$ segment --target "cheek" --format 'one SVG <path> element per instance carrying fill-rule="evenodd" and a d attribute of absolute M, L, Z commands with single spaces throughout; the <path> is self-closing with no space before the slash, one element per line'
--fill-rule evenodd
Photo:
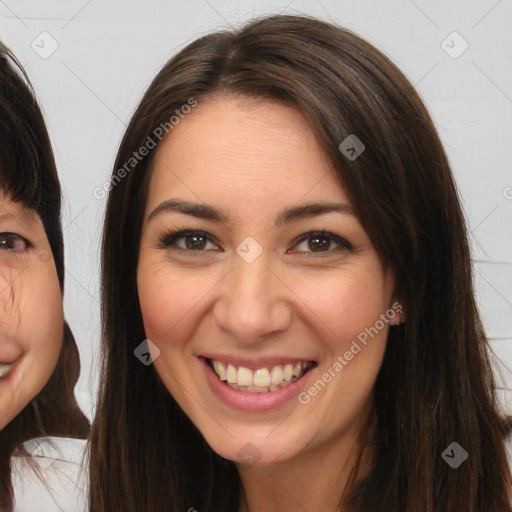
<path fill-rule="evenodd" d="M 42 379 L 49 378 L 55 367 L 62 346 L 63 332 L 63 308 L 61 292 L 53 261 L 42 268 L 35 269 L 31 276 L 30 283 L 25 283 L 26 287 L 30 287 L 20 298 L 20 308 L 23 313 L 19 329 L 20 335 L 28 346 L 30 352 L 37 353 L 38 359 L 37 367 L 41 370 L 35 372 Z"/>
<path fill-rule="evenodd" d="M 335 429 L 339 427 L 339 419 L 356 418 L 369 399 L 370 394 L 381 365 L 386 346 L 388 324 L 380 319 L 389 309 L 392 292 L 391 282 L 387 276 L 383 274 L 376 260 L 373 264 L 347 268 L 315 280 L 303 281 L 300 289 L 305 293 L 301 297 L 312 313 L 308 313 L 312 329 L 316 335 L 323 352 L 316 381 L 311 383 L 301 396 L 301 403 L 311 404 L 322 425 Z"/>
<path fill-rule="evenodd" d="M 187 341 L 193 338 L 197 324 L 196 317 L 201 314 L 199 302 L 211 286 L 207 284 L 207 280 L 195 278 L 182 269 L 171 272 L 165 262 L 151 262 L 142 252 L 137 273 L 137 283 L 139 300 L 146 338 L 156 345 L 160 352 L 154 363 L 155 369 L 169 392 L 178 402 L 185 411 L 192 405 L 187 403 L 187 395 L 183 396 L 183 388 L 179 383 L 187 382 L 192 376 L 188 365 L 191 348 Z"/>
<path fill-rule="evenodd" d="M 384 313 L 389 308 L 390 292 L 381 272 L 371 266 L 342 271 L 298 282 L 297 290 L 301 290 L 299 295 L 301 299 L 311 312 L 310 317 L 320 338 L 325 340 L 333 352 L 337 354 L 344 352 L 354 339 L 367 328 L 374 325 L 380 314 Z"/>
<path fill-rule="evenodd" d="M 146 335 L 150 340 L 159 345 L 167 339 L 171 338 L 176 341 L 187 338 L 187 326 L 194 322 L 188 321 L 193 317 L 194 309 L 208 289 L 207 281 L 191 276 L 187 277 L 187 270 L 182 270 L 171 272 L 162 262 L 153 262 L 147 257 L 141 254 L 137 275 L 139 301 Z"/>
<path fill-rule="evenodd" d="M 334 428 L 338 428 L 339 418 L 356 418 L 367 401 L 381 365 L 386 345 L 389 322 L 381 319 L 390 309 L 392 290 L 390 283 L 376 265 L 357 271 L 338 275 L 336 279 L 325 279 L 323 286 L 317 282 L 314 287 L 309 285 L 312 291 L 310 307 L 323 322 L 316 320 L 317 329 L 322 329 L 320 339 L 329 356 L 322 360 L 321 370 L 318 375 L 318 380 L 305 390 L 302 403 L 311 403 L 324 425 L 329 424 Z"/>
<path fill-rule="evenodd" d="M 0 277 L 0 286 L 4 284 L 0 298 L 0 310 L 2 321 L 9 325 L 17 337 L 21 337 L 23 344 L 30 348 L 34 343 L 30 340 L 46 340 L 50 343 L 60 336 L 54 336 L 63 331 L 63 316 L 62 297 L 55 267 L 52 260 L 46 264 L 41 263 L 29 264 L 22 268 L 21 272 L 16 272 L 3 268 Z M 60 344 L 59 338 L 56 344 Z"/>
<path fill-rule="evenodd" d="M 2 295 L 1 320 L 23 351 L 23 355 L 17 376 L 10 385 L 9 393 L 0 398 L 1 408 L 4 414 L 4 420 L 10 421 L 42 390 L 50 378 L 57 363 L 62 345 L 63 333 L 63 321 L 62 298 L 55 268 L 52 263 L 27 268 L 11 285 Z"/>

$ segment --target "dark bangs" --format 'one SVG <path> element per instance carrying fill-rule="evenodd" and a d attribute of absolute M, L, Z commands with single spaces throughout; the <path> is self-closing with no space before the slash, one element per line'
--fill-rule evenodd
<path fill-rule="evenodd" d="M 23 205 L 27 208 L 36 212 L 42 220 L 53 254 L 61 286 L 63 285 L 63 245 L 60 221 L 61 191 L 55 166 L 53 152 L 41 111 L 37 102 L 30 82 L 19 63 L 6 47 L 0 42 L 0 190 L 10 199 Z"/>

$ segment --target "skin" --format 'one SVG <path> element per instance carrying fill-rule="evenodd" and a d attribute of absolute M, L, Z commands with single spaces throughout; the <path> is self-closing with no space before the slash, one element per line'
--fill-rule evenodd
<path fill-rule="evenodd" d="M 167 388 L 216 453 L 236 462 L 242 481 L 240 511 L 324 510 L 335 511 L 355 457 L 356 439 L 366 414 L 373 410 L 371 392 L 382 361 L 389 327 L 388 323 L 306 406 L 294 399 L 273 410 L 262 412 L 239 411 L 221 403 L 210 389 L 196 356 L 210 351 L 236 357 L 289 356 L 318 362 L 309 380 L 314 383 L 352 343 L 360 332 L 371 326 L 393 303 L 394 277 L 382 268 L 378 255 L 356 216 L 334 212 L 297 220 L 288 225 L 274 226 L 274 218 L 284 208 L 316 200 L 350 203 L 348 195 L 336 179 L 332 168 L 305 119 L 295 109 L 275 103 L 229 97 L 214 97 L 200 103 L 160 144 L 148 193 L 138 266 L 138 291 L 146 335 L 161 350 L 153 365 Z M 201 219 L 173 211 L 165 211 L 148 220 L 149 215 L 160 203 L 173 197 L 217 206 L 230 215 L 227 223 Z M 214 237 L 199 249 L 187 249 L 184 237 L 165 249 L 159 242 L 171 230 L 181 228 L 202 231 Z M 349 252 L 333 240 L 319 255 L 302 236 L 321 229 L 347 239 L 355 249 Z M 249 235 L 264 249 L 261 255 L 250 265 L 236 253 L 237 246 Z M 249 449 L 255 457 L 249 465 L 244 457 Z M 397 314 L 391 323 L 402 320 Z"/>
<path fill-rule="evenodd" d="M 48 381 L 57 363 L 63 339 L 63 315 L 62 298 L 57 273 L 48 240 L 41 220 L 38 215 L 0 193 L 0 362 L 17 362 L 10 375 L 0 379 L 0 429 L 4 427 L 21 412 L 26 405 L 40 392 Z"/>

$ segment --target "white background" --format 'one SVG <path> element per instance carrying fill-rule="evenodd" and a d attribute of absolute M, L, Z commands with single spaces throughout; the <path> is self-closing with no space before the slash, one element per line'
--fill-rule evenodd
<path fill-rule="evenodd" d="M 416 87 L 432 115 L 445 146 L 458 183 L 471 232 L 476 285 L 480 307 L 494 352 L 510 370 L 512 366 L 512 145 L 512 0 L 429 2 L 425 0 L 360 1 L 255 1 L 243 0 L 145 1 L 69 0 L 65 2 L 36 0 L 0 0 L 0 38 L 14 51 L 31 78 L 46 117 L 64 193 L 63 220 L 66 254 L 65 314 L 77 340 L 83 368 L 76 392 L 81 407 L 91 419 L 97 387 L 99 346 L 99 246 L 105 201 L 94 198 L 93 190 L 108 181 L 124 128 L 146 87 L 166 60 L 194 39 L 216 29 L 237 27 L 255 16 L 271 13 L 311 14 L 347 27 L 373 43 L 397 64 Z M 457 58 L 449 57 L 441 43 L 456 30 L 470 46 Z M 512 389 L 512 375 L 500 364 L 501 386 Z M 512 391 L 502 390 L 499 397 L 512 414 Z M 462 42 L 450 36 L 445 44 L 457 50 Z M 51 50 L 51 44 L 59 45 L 52 54 L 43 59 L 39 52 Z"/>

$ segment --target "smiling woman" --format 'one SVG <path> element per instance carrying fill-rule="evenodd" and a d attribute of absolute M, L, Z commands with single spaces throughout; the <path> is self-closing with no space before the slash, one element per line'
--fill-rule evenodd
<path fill-rule="evenodd" d="M 69 477 L 69 466 L 76 473 L 74 461 L 60 461 L 59 470 L 65 473 L 53 479 L 57 466 L 51 472 L 44 469 L 59 456 L 60 448 L 68 449 L 85 442 L 70 438 L 86 438 L 90 423 L 80 410 L 73 393 L 80 367 L 77 348 L 72 333 L 63 318 L 62 294 L 64 282 L 63 243 L 60 219 L 61 193 L 50 143 L 41 112 L 22 68 L 7 48 L 0 43 L 0 511 L 5 512 L 52 512 L 65 503 L 73 502 L 73 512 L 80 509 L 73 490 L 76 483 L 74 475 L 64 486 L 65 496 L 57 494 L 63 489 L 62 478 Z M 49 458 L 51 444 L 58 451 Z"/>
<path fill-rule="evenodd" d="M 399 70 L 378 50 L 348 30 L 309 17 L 273 16 L 252 22 L 237 31 L 216 33 L 197 39 L 168 62 L 151 84 L 129 124 L 118 153 L 113 175 L 174 111 L 194 97 L 198 103 L 109 194 L 102 247 L 103 377 L 91 439 L 90 510 L 95 512 L 185 510 L 228 512 L 307 510 L 355 512 L 488 512 L 510 512 L 511 477 L 504 448 L 508 424 L 497 403 L 487 343 L 475 303 L 466 227 L 449 164 L 430 117 L 414 89 Z"/>

